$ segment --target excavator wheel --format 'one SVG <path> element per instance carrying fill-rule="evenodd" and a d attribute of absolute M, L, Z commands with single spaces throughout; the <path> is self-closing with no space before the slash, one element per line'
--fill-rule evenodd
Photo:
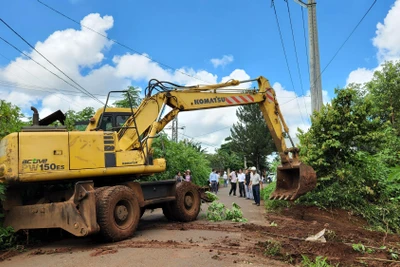
<path fill-rule="evenodd" d="M 176 200 L 170 203 L 171 214 L 173 218 L 179 221 L 184 222 L 194 221 L 197 217 L 200 211 L 200 207 L 201 203 L 200 196 L 197 186 L 189 182 L 182 182 L 177 185 L 176 190 Z"/>
<path fill-rule="evenodd" d="M 109 186 L 106 186 L 102 187 L 96 188 L 95 193 L 96 198 L 96 202 L 98 202 L 101 198 L 102 193 L 107 189 L 111 187 Z"/>
<path fill-rule="evenodd" d="M 175 205 L 174 202 L 167 202 L 163 204 L 162 208 L 164 216 L 170 221 L 176 221 L 178 220 L 177 217 L 176 203 Z"/>
<path fill-rule="evenodd" d="M 133 190 L 125 186 L 120 185 L 107 188 L 101 193 L 96 205 L 97 221 L 100 227 L 100 232 L 107 241 L 119 241 L 127 238 L 133 235 L 138 225 L 141 212 L 137 198 L 135 195 Z"/>

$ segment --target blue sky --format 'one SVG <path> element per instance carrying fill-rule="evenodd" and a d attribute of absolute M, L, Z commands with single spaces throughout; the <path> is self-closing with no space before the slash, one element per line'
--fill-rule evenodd
<path fill-rule="evenodd" d="M 143 1 L 116 1 L 70 0 L 56 1 L 42 0 L 48 4 L 78 21 L 93 13 L 100 13 L 99 21 L 95 20 L 94 28 L 105 15 L 112 16 L 113 24 L 105 27 L 105 34 L 164 64 L 190 72 L 198 77 L 207 77 L 218 82 L 224 77 L 255 77 L 262 75 L 282 89 L 289 100 L 293 90 L 298 97 L 309 90 L 308 67 L 300 6 L 293 1 L 289 1 L 303 83 L 303 92 L 299 80 L 286 4 L 285 0 L 274 0 L 283 35 L 294 84 L 294 89 L 291 83 L 283 54 L 271 1 L 254 0 L 250 1 L 237 0 L 225 1 L 218 0 L 170 1 L 153 0 Z M 379 50 L 394 46 L 374 45 L 373 40 L 377 35 L 377 23 L 383 23 L 396 0 L 379 0 L 342 50 L 322 75 L 323 90 L 327 92 L 326 101 L 334 96 L 333 88 L 345 86 L 349 76 L 353 71 L 356 81 L 363 81 L 383 60 L 377 57 Z M 120 58 L 132 52 L 115 44 L 111 45 L 97 36 L 91 52 L 89 46 L 80 54 L 74 50 L 80 58 L 69 57 L 68 52 L 57 48 L 75 40 L 72 34 L 70 39 L 51 46 L 42 46 L 42 53 L 46 55 L 93 93 L 105 94 L 107 90 L 94 82 L 100 78 L 85 79 L 88 74 L 105 66 L 117 67 Z M 47 43 L 57 38 L 55 32 L 70 29 L 80 30 L 79 26 L 48 9 L 36 1 L 15 0 L 0 2 L 0 17 L 33 44 L 38 42 Z M 319 1 L 317 5 L 317 10 L 321 63 L 322 70 L 374 0 Z M 21 55 L 0 40 L 0 81 L 73 90 L 64 84 L 51 81 L 47 76 L 31 68 L 37 68 L 23 60 L 18 67 L 19 71 L 7 72 L 13 66 L 12 62 Z M 148 77 L 157 78 L 163 66 L 145 68 L 149 73 L 136 74 L 145 69 L 135 58 L 131 58 L 119 72 L 104 71 L 103 75 L 119 76 L 117 80 L 108 79 L 102 83 L 115 89 L 131 84 L 144 88 Z M 0 90 L 8 101 L 19 99 L 39 106 L 45 114 L 53 107 L 51 95 L 24 90 L 20 88 L 4 87 L 0 83 Z M 297 104 L 295 100 L 285 108 L 292 128 L 306 128 L 308 123 L 309 102 L 305 96 Z M 0 36 L 31 54 L 30 48 L 4 26 L 0 24 Z M 201 141 L 217 146 L 229 132 L 224 131 L 213 136 L 205 136 Z M 182 122 L 187 124 L 186 134 L 193 136 L 203 134 L 187 119 L 183 118 Z M 221 59 L 224 55 L 231 60 L 228 64 L 215 67 L 210 59 Z M 234 112 L 222 111 L 220 119 L 226 119 L 228 124 L 234 122 Z M 212 124 L 211 118 L 204 131 L 221 128 Z M 24 73 L 23 67 L 40 78 Z M 12 95 L 13 91 L 32 96 Z M 244 71 L 238 76 L 234 74 L 236 69 Z M 70 96 L 62 96 L 64 103 Z M 68 108 L 79 109 L 79 107 L 68 105 Z M 86 101 L 71 99 L 75 103 Z M 29 105 L 22 105 L 25 112 Z M 137 72 L 129 73 L 130 67 Z M 306 108 L 299 112 L 299 106 Z M 83 61 L 88 54 L 88 62 Z M 355 70 L 365 68 L 364 72 Z M 47 81 L 39 80 L 45 76 Z M 304 14 L 307 23 L 306 10 Z M 24 104 L 16 101 L 18 105 Z"/>

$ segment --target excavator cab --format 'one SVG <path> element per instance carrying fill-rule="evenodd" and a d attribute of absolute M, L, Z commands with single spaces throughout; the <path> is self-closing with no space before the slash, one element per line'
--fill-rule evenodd
<path fill-rule="evenodd" d="M 276 188 L 274 192 L 270 195 L 270 199 L 279 200 L 288 200 L 292 201 L 294 200 L 315 188 L 317 182 L 317 178 L 316 173 L 312 167 L 300 162 L 293 163 L 288 163 L 278 166 L 277 173 L 277 177 Z"/>

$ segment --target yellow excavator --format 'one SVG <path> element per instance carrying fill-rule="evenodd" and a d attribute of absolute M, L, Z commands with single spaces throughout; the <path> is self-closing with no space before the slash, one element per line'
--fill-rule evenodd
<path fill-rule="evenodd" d="M 243 81 L 232 80 L 225 83 L 210 85 L 182 86 L 153 79 L 149 81 L 143 101 L 136 109 L 131 108 L 129 117 L 125 117 L 123 126 L 107 128 L 107 115 L 123 111 L 125 116 L 127 110 L 118 110 L 107 107 L 110 92 L 103 110 L 97 112 L 88 125 L 86 131 L 66 131 L 65 127 L 48 126 L 58 116 L 55 114 L 44 121 L 39 119 L 39 114 L 34 108 L 33 125 L 23 128 L 21 132 L 8 135 L 0 141 L 0 182 L 8 186 L 6 198 L 2 203 L 5 214 L 4 225 L 13 227 L 17 231 L 22 229 L 61 228 L 77 236 L 86 236 L 100 232 L 105 239 L 113 241 L 125 239 L 133 234 L 145 209 L 161 208 L 168 219 L 186 222 L 196 219 L 200 210 L 201 199 L 206 200 L 204 189 L 189 182 L 177 182 L 173 180 L 150 182 L 141 182 L 141 177 L 165 171 L 167 162 L 162 158 L 153 158 L 152 144 L 166 125 L 177 116 L 179 112 L 255 104 L 259 105 L 276 146 L 282 163 L 278 168 L 276 190 L 271 194 L 270 199 L 294 200 L 313 189 L 316 184 L 316 172 L 310 167 L 300 162 L 298 157 L 299 149 L 295 147 L 289 135 L 289 131 L 281 112 L 273 89 L 266 78 L 260 77 L 256 79 Z M 240 83 L 257 82 L 259 89 L 235 89 Z M 288 137 L 293 147 L 286 148 L 285 137 Z M 167 114 L 163 115 L 166 106 L 171 109 Z M 72 188 L 59 185 L 73 184 Z"/>

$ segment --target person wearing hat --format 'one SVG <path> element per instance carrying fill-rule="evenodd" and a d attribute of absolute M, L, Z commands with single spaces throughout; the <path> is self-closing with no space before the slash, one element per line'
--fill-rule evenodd
<path fill-rule="evenodd" d="M 255 203 L 252 204 L 259 206 L 260 206 L 260 189 L 262 189 L 262 182 L 260 176 L 256 171 L 256 167 L 252 166 L 254 167 L 251 167 L 251 174 L 250 185 L 252 189 Z"/>
<path fill-rule="evenodd" d="M 188 169 L 185 173 L 185 177 L 184 175 L 185 181 L 190 182 L 192 181 L 192 178 L 190 170 Z"/>

